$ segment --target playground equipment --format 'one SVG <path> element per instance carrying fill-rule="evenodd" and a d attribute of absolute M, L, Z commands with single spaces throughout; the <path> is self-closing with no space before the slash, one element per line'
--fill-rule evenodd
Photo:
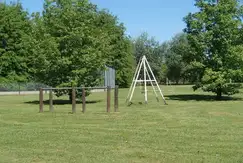
<path fill-rule="evenodd" d="M 148 100 L 148 96 L 147 91 L 148 93 L 147 86 L 147 82 L 151 82 L 150 83 L 153 89 L 153 91 L 156 97 L 157 101 L 159 101 L 158 93 L 157 92 L 160 94 L 165 104 L 167 105 L 163 94 L 153 73 L 151 68 L 147 60 L 145 55 L 140 59 L 135 72 L 132 83 L 130 87 L 126 101 L 127 103 L 128 101 L 131 105 L 131 101 L 133 97 L 135 88 L 138 82 L 143 84 L 143 90 L 145 102 L 147 105 Z M 139 78 L 140 76 L 140 80 Z"/>

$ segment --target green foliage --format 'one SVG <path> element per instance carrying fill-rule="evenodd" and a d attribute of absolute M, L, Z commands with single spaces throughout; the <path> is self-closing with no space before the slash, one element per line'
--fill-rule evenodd
<path fill-rule="evenodd" d="M 131 80 L 132 80 L 134 60 L 133 55 L 133 51 L 131 41 L 125 34 L 125 28 L 123 24 L 119 23 L 118 24 L 118 19 L 112 15 L 107 11 L 103 10 L 102 10 L 98 12 L 98 20 L 99 24 L 97 26 L 103 31 L 101 32 L 107 33 L 108 38 L 107 39 L 109 42 L 109 46 L 107 50 L 106 49 L 107 57 L 107 65 L 112 67 L 116 69 L 116 84 L 120 87 L 129 87 Z"/>
<path fill-rule="evenodd" d="M 15 81 L 19 82 L 28 80 L 29 76 L 29 69 L 28 64 L 30 61 L 28 57 L 30 55 L 28 47 L 26 47 L 26 41 L 30 38 L 29 34 L 31 30 L 30 22 L 28 18 L 28 12 L 24 11 L 20 3 L 12 4 L 8 5 L 4 3 L 0 3 L 0 75 L 1 81 Z"/>
<path fill-rule="evenodd" d="M 121 87 L 127 87 L 131 81 L 133 65 L 132 46 L 130 39 L 125 34 L 125 28 L 122 23 L 118 23 L 118 19 L 107 11 L 98 9 L 95 5 L 86 0 L 75 1 L 65 0 L 45 0 L 43 13 L 32 13 L 30 17 L 22 8 L 20 3 L 8 5 L 0 2 L 0 65 L 0 82 L 9 82 L 13 81 L 20 82 L 31 80 L 36 82 L 40 82 L 53 87 L 89 86 L 88 87 L 101 85 L 102 81 L 102 74 L 105 68 L 105 65 L 114 67 L 116 70 L 116 83 Z M 56 95 L 70 94 L 70 91 L 58 91 Z"/>
<path fill-rule="evenodd" d="M 88 86 L 96 86 L 99 82 L 100 70 L 104 69 L 106 54 L 105 52 L 107 44 L 106 39 L 107 35 L 101 31 L 95 25 L 96 15 L 92 14 L 96 12 L 96 8 L 91 4 L 85 1 L 74 2 L 68 1 L 46 1 L 43 17 L 44 25 L 46 29 L 45 34 L 49 35 L 46 43 L 50 43 L 49 52 L 44 52 L 45 56 L 42 64 L 45 71 L 39 68 L 37 69 L 45 76 L 40 76 L 39 80 L 46 81 L 48 85 L 56 87 L 73 86 L 79 86 L 83 85 Z M 53 54 L 53 57 L 48 55 Z"/>
<path fill-rule="evenodd" d="M 195 75 L 195 72 L 197 72 L 195 89 L 202 87 L 204 91 L 210 91 L 216 93 L 218 98 L 221 98 L 222 94 L 231 95 L 238 92 L 239 84 L 229 83 L 231 79 L 235 80 L 240 78 L 242 76 L 243 70 L 242 57 L 242 39 L 240 38 L 242 31 L 242 22 L 240 18 L 243 13 L 239 4 L 236 0 L 220 0 L 218 4 L 207 3 L 202 0 L 198 0 L 195 5 L 201 10 L 193 14 L 190 13 L 184 18 L 188 28 L 184 29 L 187 34 L 189 43 L 191 47 L 191 50 L 185 58 L 190 65 L 191 72 Z"/>
<path fill-rule="evenodd" d="M 44 6 L 43 17 L 36 13 L 32 15 L 33 35 L 35 40 L 32 44 L 32 48 L 36 48 L 33 58 L 32 66 L 35 79 L 53 87 L 60 87 L 83 86 L 90 87 L 100 85 L 102 78 L 102 73 L 105 69 L 105 65 L 111 66 L 116 69 L 116 81 L 120 87 L 125 87 L 129 85 L 131 74 L 132 57 L 131 46 L 130 42 L 124 33 L 125 29 L 122 24 L 118 24 L 116 17 L 104 10 L 98 10 L 95 5 L 85 0 L 72 2 L 67 0 L 57 1 L 50 1 L 46 0 Z M 64 94 L 72 94 L 68 90 L 55 92 L 60 96 Z"/>
<path fill-rule="evenodd" d="M 181 33 L 173 37 L 171 41 L 167 44 L 169 45 L 166 55 L 166 59 L 167 71 L 167 76 L 170 80 L 175 81 L 178 85 L 179 80 L 183 79 L 184 80 L 188 79 L 187 78 L 185 73 L 187 69 L 186 67 L 186 63 L 184 62 L 183 57 L 188 53 L 189 47 L 186 35 L 187 34 Z"/>
<path fill-rule="evenodd" d="M 161 77 L 160 82 L 162 82 L 166 83 L 167 74 L 168 72 L 168 68 L 166 64 L 167 63 L 163 63 L 161 67 L 160 74 Z"/>
<path fill-rule="evenodd" d="M 160 83 L 165 83 L 167 78 L 178 83 L 182 80 L 183 81 L 188 80 L 189 78 L 187 71 L 188 67 L 186 63 L 185 61 L 184 63 L 184 58 L 190 50 L 190 47 L 188 43 L 186 34 L 184 33 L 180 33 L 175 36 L 169 41 L 164 42 L 161 44 L 153 38 L 149 38 L 149 35 L 146 33 L 142 33 L 134 42 L 134 54 L 137 63 L 142 56 L 145 55 L 150 63 L 152 69 L 157 79 Z"/>
<path fill-rule="evenodd" d="M 229 83 L 231 82 L 227 81 L 227 76 L 231 75 L 224 72 L 225 73 L 214 71 L 213 70 L 207 68 L 204 73 L 204 75 L 202 79 L 202 85 L 196 85 L 192 88 L 196 89 L 200 87 L 202 87 L 202 90 L 206 91 L 210 91 L 216 93 L 218 94 L 216 95 L 224 94 L 228 95 L 232 95 L 236 93 L 239 93 L 239 88 L 241 88 L 241 84 L 233 83 Z"/>
<path fill-rule="evenodd" d="M 162 81 L 164 78 L 163 73 L 161 73 L 161 71 L 164 59 L 165 52 L 166 48 L 165 47 L 160 45 L 158 41 L 155 40 L 155 38 L 149 38 L 149 35 L 146 33 L 142 33 L 139 37 L 134 40 L 134 54 L 136 62 L 137 64 L 144 54 L 145 55 L 149 63 L 154 74 L 158 81 Z"/>

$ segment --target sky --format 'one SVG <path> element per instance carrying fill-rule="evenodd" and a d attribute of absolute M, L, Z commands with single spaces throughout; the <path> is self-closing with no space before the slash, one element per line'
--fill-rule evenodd
<path fill-rule="evenodd" d="M 185 26 L 183 19 L 189 12 L 193 12 L 197 11 L 194 5 L 195 0 L 89 0 L 98 6 L 100 8 L 104 8 L 109 10 L 113 15 L 117 16 L 120 22 L 124 23 L 126 29 L 126 33 L 131 36 L 135 37 L 139 36 L 142 32 L 147 32 L 151 36 L 155 37 L 159 41 L 161 42 L 170 40 L 174 35 L 182 31 Z M 42 11 L 43 5 L 44 0 L 20 0 L 24 8 L 31 12 Z M 14 0 L 5 0 L 8 2 Z"/>

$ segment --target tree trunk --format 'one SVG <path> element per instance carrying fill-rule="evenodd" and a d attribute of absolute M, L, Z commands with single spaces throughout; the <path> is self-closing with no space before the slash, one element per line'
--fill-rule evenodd
<path fill-rule="evenodd" d="M 69 101 L 71 105 L 72 103 L 72 92 L 69 92 Z"/>
<path fill-rule="evenodd" d="M 217 92 L 216 100 L 221 100 L 222 98 L 222 93 L 221 89 L 218 89 Z"/>

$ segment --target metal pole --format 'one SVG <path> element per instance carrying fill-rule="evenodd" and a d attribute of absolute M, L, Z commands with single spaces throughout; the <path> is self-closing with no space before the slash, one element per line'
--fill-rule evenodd
<path fill-rule="evenodd" d="M 139 67 L 135 81 L 133 87 L 132 92 L 130 96 L 129 102 L 131 102 L 131 100 L 133 96 L 136 85 L 138 79 L 141 69 L 141 68 L 143 64 L 144 60 L 142 58 L 142 61 L 139 66 Z"/>
<path fill-rule="evenodd" d="M 127 102 L 130 94 L 132 90 L 133 86 L 135 82 L 136 77 L 138 72 L 139 66 L 140 68 L 140 64 L 142 60 L 143 59 L 140 59 L 136 68 L 135 73 L 133 77 L 132 83 L 129 89 L 128 95 L 126 101 Z"/>
<path fill-rule="evenodd" d="M 39 97 L 39 112 L 43 112 L 43 90 L 44 89 L 40 88 Z"/>
<path fill-rule="evenodd" d="M 165 105 L 167 105 L 166 101 L 165 100 L 164 96 L 159 86 L 155 77 L 149 64 L 147 60 L 144 61 L 146 62 L 151 73 L 154 80 L 155 80 L 157 88 L 159 89 L 160 95 L 161 95 Z"/>
<path fill-rule="evenodd" d="M 145 93 L 145 102 L 147 105 L 148 100 L 147 102 L 147 87 L 146 74 L 146 67 L 145 62 L 143 62 L 144 68 L 144 87 L 145 91 L 144 89 Z"/>
<path fill-rule="evenodd" d="M 146 71 L 148 75 L 148 77 L 152 86 L 154 92 L 156 96 L 157 101 L 159 101 L 158 95 L 157 94 L 152 80 L 151 79 L 150 75 L 146 67 Z"/>

